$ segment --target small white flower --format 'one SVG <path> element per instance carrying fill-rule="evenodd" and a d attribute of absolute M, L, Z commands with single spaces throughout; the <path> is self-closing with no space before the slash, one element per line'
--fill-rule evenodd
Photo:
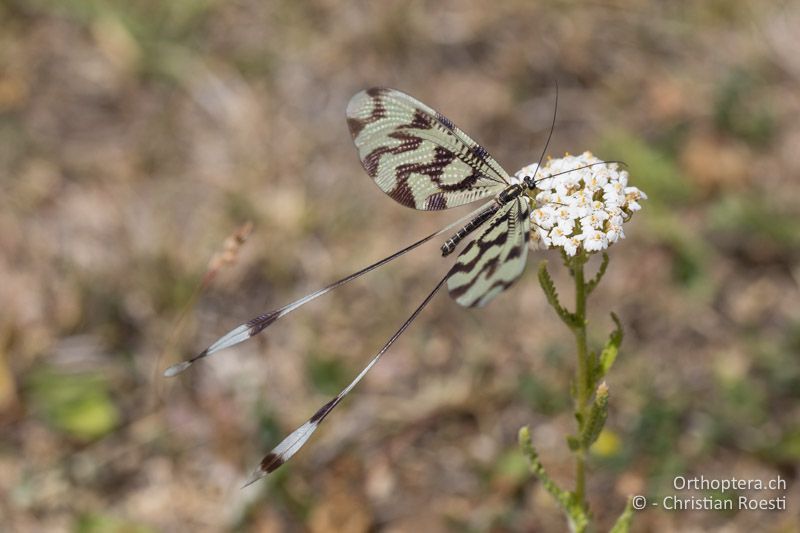
<path fill-rule="evenodd" d="M 628 186 L 628 172 L 617 168 L 615 163 L 604 164 L 588 151 L 578 156 L 567 155 L 563 158 L 551 159 L 540 169 L 537 164 L 528 165 L 515 174 L 514 183 L 521 182 L 525 176 L 535 176 L 536 190 L 531 192 L 533 208 L 531 212 L 532 231 L 531 246 L 539 248 L 560 247 L 570 256 L 574 256 L 582 249 L 588 252 L 602 251 L 625 236 L 622 226 L 636 211 L 641 209 L 640 201 L 647 199 L 647 195 L 636 187 Z"/>
<path fill-rule="evenodd" d="M 573 256 L 577 253 L 578 248 L 580 245 L 580 239 L 576 237 L 572 237 L 570 240 L 563 245 L 563 248 L 568 255 Z"/>
<path fill-rule="evenodd" d="M 638 211 L 642 208 L 641 207 L 637 200 L 643 199 L 647 199 L 646 195 L 636 187 L 627 187 L 624 189 L 625 199 L 629 210 L 633 212 Z"/>
<path fill-rule="evenodd" d="M 535 225 L 547 230 L 553 227 L 557 220 L 554 207 L 550 202 L 532 211 L 531 218 Z"/>
<path fill-rule="evenodd" d="M 551 230 L 549 236 L 550 246 L 555 246 L 563 248 L 569 255 L 575 255 L 583 235 L 575 236 L 570 236 L 567 234 L 557 226 Z"/>
<path fill-rule="evenodd" d="M 620 239 L 624 239 L 624 233 L 623 229 L 621 225 L 611 225 L 606 233 L 606 237 L 608 241 L 609 245 L 615 242 Z"/>
<path fill-rule="evenodd" d="M 551 192 L 547 191 L 539 191 L 535 197 L 535 201 L 536 205 L 545 205 L 551 203 L 555 197 Z"/>
<path fill-rule="evenodd" d="M 624 217 L 622 215 L 622 211 L 617 206 L 613 211 L 609 211 L 610 218 L 608 222 L 610 226 L 619 226 L 621 227 L 624 221 Z"/>
<path fill-rule="evenodd" d="M 562 246 L 569 238 L 569 234 L 572 232 L 566 232 L 557 226 L 550 231 L 549 236 L 552 244 L 558 246 Z"/>
<path fill-rule="evenodd" d="M 566 235 L 571 235 L 575 227 L 575 218 L 567 218 L 565 219 L 559 219 L 557 226 L 558 229 Z"/>
<path fill-rule="evenodd" d="M 574 228 L 574 219 L 575 209 L 570 206 L 565 205 L 563 206 L 559 206 L 556 210 L 556 220 L 559 225 L 563 225 L 569 223 L 570 231 L 573 226 Z"/>
<path fill-rule="evenodd" d="M 581 226 L 584 228 L 603 229 L 604 223 L 611 216 L 606 211 L 598 209 L 594 209 L 590 214 L 580 219 Z"/>
<path fill-rule="evenodd" d="M 604 232 L 594 229 L 587 229 L 583 234 L 583 246 L 588 252 L 597 251 L 607 248 L 608 244 L 608 240 L 606 235 Z"/>

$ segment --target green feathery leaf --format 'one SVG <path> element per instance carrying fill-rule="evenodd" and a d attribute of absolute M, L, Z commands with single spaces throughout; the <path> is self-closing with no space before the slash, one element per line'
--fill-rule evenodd
<path fill-rule="evenodd" d="M 597 388 L 594 401 L 592 405 L 581 435 L 581 444 L 584 449 L 588 449 L 598 438 L 606 422 L 608 410 L 608 388 L 604 381 Z"/>
<path fill-rule="evenodd" d="M 549 477 L 539 459 L 538 454 L 533 446 L 529 428 L 525 426 L 519 430 L 519 442 L 522 452 L 529 459 L 531 471 L 541 482 L 544 487 L 565 511 L 571 530 L 580 533 L 585 532 L 589 521 L 586 511 L 576 497 L 575 493 L 563 490 Z"/>
<path fill-rule="evenodd" d="M 570 494 L 559 487 L 548 475 L 539 459 L 538 453 L 533 446 L 529 427 L 525 426 L 519 430 L 519 444 L 523 454 L 527 457 L 530 463 L 531 472 L 540 480 L 545 488 L 559 503 L 565 510 L 570 506 Z"/>
<path fill-rule="evenodd" d="M 609 262 L 609 257 L 607 253 L 603 251 L 602 257 L 602 261 L 596 274 L 593 279 L 588 282 L 586 286 L 587 295 L 591 293 L 597 286 L 602 279 L 606 272 Z"/>
<path fill-rule="evenodd" d="M 612 312 L 611 317 L 617 327 L 611 333 L 608 340 L 599 357 L 596 379 L 600 379 L 605 376 L 613 364 L 618 354 L 619 348 L 622 342 L 624 336 L 624 332 L 620 321 L 616 314 Z"/>
<path fill-rule="evenodd" d="M 564 322 L 570 327 L 575 327 L 576 320 L 575 316 L 564 308 L 560 303 L 556 288 L 547 268 L 547 261 L 543 260 L 539 265 L 538 277 L 540 283 L 548 301 L 555 310 L 560 318 Z"/>

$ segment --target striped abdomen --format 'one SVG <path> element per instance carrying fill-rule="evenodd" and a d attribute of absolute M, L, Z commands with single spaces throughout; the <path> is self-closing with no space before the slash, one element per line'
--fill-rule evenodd
<path fill-rule="evenodd" d="M 495 203 L 477 215 L 472 219 L 454 235 L 444 243 L 441 247 L 442 256 L 445 257 L 454 251 L 458 244 L 468 235 L 494 215 L 500 207 L 500 205 Z"/>

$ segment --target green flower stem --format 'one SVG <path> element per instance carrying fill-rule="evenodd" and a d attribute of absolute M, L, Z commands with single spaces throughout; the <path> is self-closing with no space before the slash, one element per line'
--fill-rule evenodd
<path fill-rule="evenodd" d="M 562 258 L 575 283 L 575 311 L 571 312 L 561 305 L 555 285 L 548 271 L 546 261 L 540 262 L 538 275 L 541 286 L 550 304 L 575 337 L 578 359 L 571 391 L 578 428 L 577 435 L 569 436 L 567 442 L 575 457 L 576 464 L 575 491 L 561 490 L 546 473 L 532 444 L 529 431 L 525 427 L 520 433 L 520 443 L 524 454 L 528 457 L 532 472 L 561 505 L 565 512 L 570 530 L 574 533 L 583 533 L 591 529 L 589 509 L 586 500 L 586 466 L 589 449 L 599 436 L 607 419 L 609 390 L 603 379 L 615 360 L 623 337 L 623 331 L 619 320 L 613 312 L 611 316 L 615 326 L 601 352 L 589 351 L 587 337 L 587 298 L 605 274 L 609 261 L 605 253 L 597 274 L 588 281 L 583 270 L 590 256 L 584 250 L 571 258 L 562 251 Z M 620 533 L 628 530 L 632 510 L 625 510 L 615 527 L 614 533 Z"/>
<path fill-rule="evenodd" d="M 586 301 L 587 293 L 584 275 L 584 266 L 587 259 L 584 251 L 569 260 L 571 270 L 575 283 L 575 310 L 571 328 L 575 336 L 577 349 L 578 361 L 574 391 L 575 413 L 579 426 L 579 434 L 583 434 L 584 428 L 587 418 L 587 407 L 593 391 L 586 331 Z M 576 459 L 576 481 L 575 496 L 577 501 L 582 508 L 586 509 L 585 494 L 585 467 L 587 451 L 586 447 L 582 442 L 575 451 Z"/>

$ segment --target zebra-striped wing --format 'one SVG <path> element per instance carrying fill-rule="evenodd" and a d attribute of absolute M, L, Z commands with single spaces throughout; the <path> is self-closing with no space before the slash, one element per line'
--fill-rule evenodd
<path fill-rule="evenodd" d="M 530 228 L 528 199 L 518 198 L 500 208 L 498 212 L 484 224 L 480 233 L 460 254 L 447 281 L 449 293 L 461 306 L 483 306 L 500 293 L 512 285 L 525 269 Z"/>
<path fill-rule="evenodd" d="M 347 122 L 365 170 L 380 188 L 392 198 L 403 205 L 421 210 L 439 210 L 459 206 L 497 193 L 507 185 L 508 175 L 485 149 L 460 130 L 446 117 L 408 95 L 394 89 L 374 88 L 356 94 L 349 103 L 347 109 Z"/>

